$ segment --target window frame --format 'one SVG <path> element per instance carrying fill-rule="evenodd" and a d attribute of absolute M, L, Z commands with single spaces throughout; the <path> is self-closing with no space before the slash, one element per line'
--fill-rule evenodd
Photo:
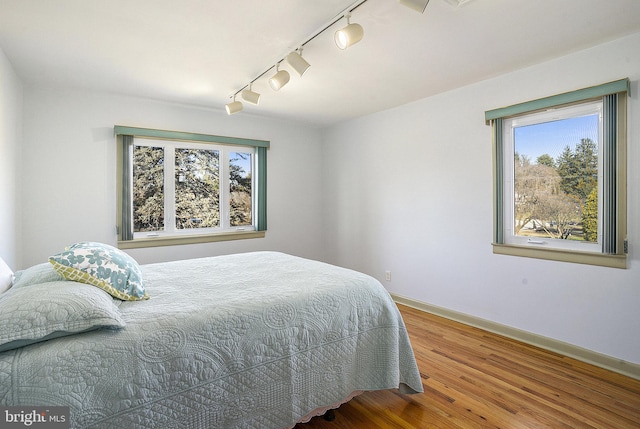
<path fill-rule="evenodd" d="M 164 149 L 164 157 L 163 182 L 165 186 L 164 210 L 165 224 L 163 230 L 153 231 L 134 232 L 134 239 L 153 237 L 163 237 L 222 233 L 257 230 L 253 220 L 255 219 L 257 203 L 256 193 L 252 192 L 256 187 L 257 177 L 252 174 L 252 191 L 251 217 L 252 221 L 251 225 L 235 226 L 230 226 L 230 202 L 229 198 L 230 190 L 230 154 L 236 152 L 243 152 L 251 155 L 251 171 L 255 171 L 255 148 L 248 146 L 233 146 L 210 143 L 191 142 L 145 138 L 143 139 L 134 139 L 134 147 L 158 147 Z M 176 229 L 176 208 L 175 204 L 177 193 L 175 177 L 175 160 L 176 152 L 181 149 L 208 150 L 218 152 L 220 191 L 219 199 L 220 225 L 215 227 L 186 229 Z"/>
<path fill-rule="evenodd" d="M 486 123 L 492 125 L 493 175 L 493 254 L 517 256 L 618 268 L 626 268 L 626 232 L 627 224 L 626 189 L 627 97 L 629 93 L 629 78 L 600 85 L 484 112 Z M 506 158 L 511 153 L 505 146 L 505 122 L 514 118 L 555 109 L 561 109 L 598 100 L 603 102 L 603 128 L 604 142 L 598 142 L 601 148 L 608 146 L 599 157 L 603 165 L 605 183 L 598 185 L 603 187 L 603 211 L 601 221 L 607 236 L 600 251 L 590 251 L 554 247 L 550 247 L 514 242 L 505 236 L 510 228 L 505 228 L 505 222 L 510 220 L 505 216 L 508 196 L 505 192 L 505 181 L 509 174 L 505 172 Z"/>
<path fill-rule="evenodd" d="M 270 141 L 201 134 L 122 126 L 116 125 L 114 129 L 117 142 L 117 225 L 118 247 L 124 249 L 201 243 L 256 238 L 263 238 L 267 229 L 266 214 L 266 178 L 266 155 L 270 145 Z M 254 183 L 252 191 L 252 228 L 219 229 L 215 231 L 197 232 L 190 233 L 181 231 L 174 234 L 166 233 L 143 237 L 134 236 L 132 221 L 131 181 L 132 169 L 133 139 L 140 138 L 155 140 L 199 145 L 205 143 L 215 146 L 230 146 L 227 152 L 233 152 L 236 145 L 239 152 L 243 148 L 253 148 L 252 176 Z"/>
<path fill-rule="evenodd" d="M 518 127 L 534 125 L 584 116 L 597 114 L 599 118 L 598 146 L 602 147 L 602 100 L 598 99 L 536 112 L 509 117 L 503 119 L 504 163 L 504 201 L 510 195 L 515 194 L 515 142 L 514 129 Z M 513 231 L 515 227 L 514 222 L 504 222 L 504 244 L 524 245 L 533 244 L 559 249 L 582 251 L 600 252 L 602 236 L 601 222 L 598 222 L 598 232 L 599 242 L 587 242 L 548 238 L 533 238 L 523 235 L 516 235 Z M 602 205 L 603 182 L 602 177 L 602 156 L 598 156 L 598 181 L 599 209 Z M 509 204 L 505 203 L 503 209 L 503 218 L 515 220 L 515 205 L 513 199 Z M 598 219 L 603 219 L 601 208 L 598 213 Z"/>

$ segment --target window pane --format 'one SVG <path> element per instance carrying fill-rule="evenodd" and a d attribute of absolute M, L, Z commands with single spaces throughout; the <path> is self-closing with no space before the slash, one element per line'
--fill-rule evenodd
<path fill-rule="evenodd" d="M 133 175 L 133 210 L 134 232 L 159 231 L 164 230 L 164 149 L 160 147 L 134 146 Z"/>
<path fill-rule="evenodd" d="M 175 149 L 175 195 L 176 229 L 190 229 L 220 227 L 219 195 L 219 152 L 215 150 L 189 149 Z"/>
<path fill-rule="evenodd" d="M 598 158 L 599 114 L 588 115 L 514 127 L 514 234 L 518 236 L 535 237 L 590 242 L 598 242 Z"/>
<path fill-rule="evenodd" d="M 234 152 L 230 152 L 230 161 L 229 165 L 230 179 L 230 225 L 235 227 L 252 225 L 252 183 L 251 160 L 252 158 L 250 153 Z"/>

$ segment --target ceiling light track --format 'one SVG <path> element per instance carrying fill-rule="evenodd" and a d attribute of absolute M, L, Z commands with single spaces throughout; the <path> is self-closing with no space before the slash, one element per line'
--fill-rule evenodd
<path fill-rule="evenodd" d="M 242 111 L 242 103 L 235 100 L 238 93 L 247 102 L 258 105 L 260 94 L 252 90 L 252 84 L 275 68 L 276 73 L 268 80 L 272 89 L 277 91 L 289 82 L 290 76 L 287 71 L 278 69 L 280 65 L 284 60 L 302 77 L 311 66 L 302 56 L 302 51 L 305 46 L 344 18 L 347 20 L 347 26 L 336 31 L 334 39 L 339 49 L 345 49 L 360 41 L 364 34 L 364 30 L 359 24 L 350 22 L 351 13 L 369 0 L 358 0 L 338 15 L 327 24 L 300 43 L 298 48 L 292 51 L 257 76 L 247 84 L 238 90 L 229 97 L 232 101 L 225 106 L 229 115 Z M 400 3 L 420 12 L 424 12 L 429 0 L 399 0 Z"/>
<path fill-rule="evenodd" d="M 247 84 L 228 97 L 233 100 L 225 106 L 229 115 L 242 111 L 241 101 L 236 101 L 236 97 L 239 93 L 243 100 L 256 104 L 251 100 L 259 100 L 260 94 L 251 90 L 252 84 L 263 77 L 270 71 L 275 68 L 276 72 L 269 80 L 270 87 L 277 91 L 285 85 L 289 80 L 289 73 L 285 70 L 279 70 L 280 65 L 285 59 L 290 66 L 302 77 L 306 71 L 310 68 L 310 64 L 302 57 L 302 51 L 305 46 L 346 16 L 368 1 L 369 0 L 358 0 L 319 30 L 315 32 L 304 41 L 298 45 L 299 47 L 282 58 L 273 66 L 271 66 L 258 75 Z"/>

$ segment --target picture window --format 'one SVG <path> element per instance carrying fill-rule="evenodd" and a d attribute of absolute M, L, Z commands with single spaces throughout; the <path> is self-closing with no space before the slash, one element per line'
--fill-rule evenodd
<path fill-rule="evenodd" d="M 623 80 L 485 112 L 485 117 L 493 130 L 494 186 L 494 253 L 622 268 L 626 267 L 626 102 L 629 80 Z"/>
<path fill-rule="evenodd" d="M 269 146 L 268 141 L 116 126 L 116 134 L 118 138 L 118 239 L 119 246 L 125 248 L 194 243 L 234 239 L 263 237 L 266 230 L 266 153 Z"/>

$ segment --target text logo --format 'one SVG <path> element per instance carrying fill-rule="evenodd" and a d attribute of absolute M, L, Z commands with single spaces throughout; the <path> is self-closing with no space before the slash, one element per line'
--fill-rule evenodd
<path fill-rule="evenodd" d="M 0 407 L 0 429 L 32 428 L 39 429 L 69 429 L 70 425 L 69 415 L 70 415 L 69 407 L 25 406 L 10 406 L 8 407 Z"/>

